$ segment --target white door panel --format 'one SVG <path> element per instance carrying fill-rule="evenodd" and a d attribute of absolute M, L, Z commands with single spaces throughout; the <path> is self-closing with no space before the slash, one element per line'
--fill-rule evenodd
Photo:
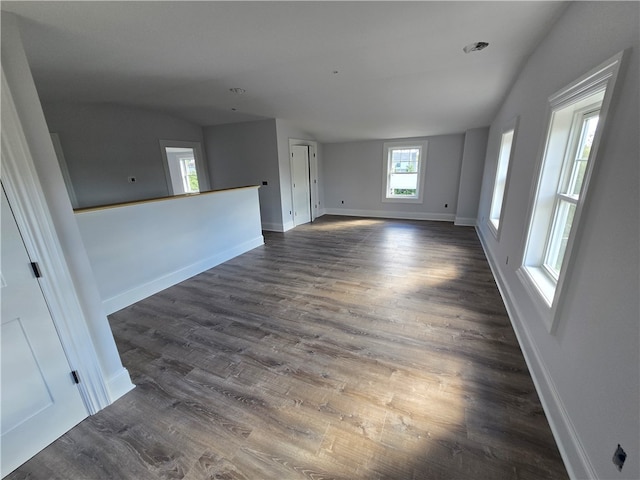
<path fill-rule="evenodd" d="M 309 151 L 308 146 L 296 146 L 291 146 L 292 160 L 293 203 L 294 215 L 294 225 L 298 225 L 311 222 L 310 189 L 309 162 Z"/>
<path fill-rule="evenodd" d="M 69 365 L 40 287 L 30 264 L 30 260 L 3 190 L 1 210 L 1 255 L 2 281 L 0 293 L 2 325 L 0 335 L 1 394 L 0 418 L 1 444 L 0 472 L 3 477 L 9 473 L 85 418 L 87 412 L 77 387 L 71 376 Z"/>

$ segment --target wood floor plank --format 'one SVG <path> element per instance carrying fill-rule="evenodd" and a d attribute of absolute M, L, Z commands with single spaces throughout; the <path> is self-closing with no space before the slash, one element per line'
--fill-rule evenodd
<path fill-rule="evenodd" d="M 111 315 L 110 321 L 123 362 L 137 387 L 114 404 L 86 420 L 6 478 L 8 479 L 163 479 L 294 480 L 298 479 L 401 480 L 502 480 L 564 479 L 568 478 L 511 325 L 474 230 L 438 222 L 388 220 L 325 216 L 286 233 L 265 232 L 265 245 Z"/>

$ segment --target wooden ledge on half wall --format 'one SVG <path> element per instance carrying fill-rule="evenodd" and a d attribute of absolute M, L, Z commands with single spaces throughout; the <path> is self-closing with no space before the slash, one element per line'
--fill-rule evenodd
<path fill-rule="evenodd" d="M 83 213 L 103 209 L 115 208 L 125 206 L 164 201 L 181 199 L 203 195 L 216 194 L 235 190 L 255 188 L 260 188 L 260 185 L 249 185 L 245 186 L 241 186 L 222 189 L 216 189 L 194 193 L 180 194 L 176 195 L 137 200 L 102 205 L 98 205 L 90 207 L 86 207 L 74 209 L 74 213 Z"/>

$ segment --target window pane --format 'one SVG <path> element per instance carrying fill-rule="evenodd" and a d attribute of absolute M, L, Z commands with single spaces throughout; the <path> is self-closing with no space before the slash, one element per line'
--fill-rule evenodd
<path fill-rule="evenodd" d="M 494 226 L 498 225 L 504 194 L 512 144 L 513 140 L 514 131 L 510 130 L 502 135 L 502 137 L 495 180 L 494 189 L 490 211 L 490 220 L 494 221 Z"/>
<path fill-rule="evenodd" d="M 412 174 L 391 174 L 390 177 L 389 187 L 392 189 L 417 189 L 417 182 L 418 178 L 417 174 Z"/>
<path fill-rule="evenodd" d="M 593 141 L 598 123 L 599 117 L 597 116 L 593 116 L 588 118 L 587 118 L 583 126 L 583 130 L 581 138 L 580 146 L 578 150 L 578 158 L 580 159 L 587 160 L 588 158 Z"/>
<path fill-rule="evenodd" d="M 599 117 L 597 115 L 585 118 L 582 125 L 580 139 L 576 149 L 576 157 L 572 169 L 566 193 L 577 197 L 580 193 L 585 174 L 587 167 L 587 162 L 597 127 Z"/>
<path fill-rule="evenodd" d="M 575 212 L 576 205 L 561 198 L 558 202 L 554 216 L 552 228 L 545 257 L 545 265 L 557 280 L 562 265 Z"/>
<path fill-rule="evenodd" d="M 419 149 L 413 148 L 411 149 L 395 149 L 391 150 L 391 173 L 414 172 L 418 172 Z"/>
<path fill-rule="evenodd" d="M 186 158 L 180 158 L 181 176 L 182 176 L 183 188 L 185 193 L 195 193 L 199 192 L 199 187 L 195 159 L 194 157 L 188 157 Z"/>
<path fill-rule="evenodd" d="M 164 147 L 166 155 L 173 193 L 176 195 L 188 193 L 198 193 L 200 189 L 197 171 L 196 154 L 194 148 L 188 147 L 173 147 L 168 146 Z"/>

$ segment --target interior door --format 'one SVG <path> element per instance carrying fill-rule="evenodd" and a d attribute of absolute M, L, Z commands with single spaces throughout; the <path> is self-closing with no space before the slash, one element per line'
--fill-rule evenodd
<path fill-rule="evenodd" d="M 294 225 L 298 225 L 311 222 L 311 206 L 310 183 L 309 154 L 308 146 L 300 146 L 296 145 L 291 147 L 292 163 L 292 183 L 293 197 Z"/>
<path fill-rule="evenodd" d="M 73 377 L 54 324 L 3 189 L 1 199 L 1 263 L 0 282 L 1 316 L 0 349 L 1 378 L 0 382 L 1 420 L 0 475 L 5 476 L 88 416 L 87 411 Z"/>

